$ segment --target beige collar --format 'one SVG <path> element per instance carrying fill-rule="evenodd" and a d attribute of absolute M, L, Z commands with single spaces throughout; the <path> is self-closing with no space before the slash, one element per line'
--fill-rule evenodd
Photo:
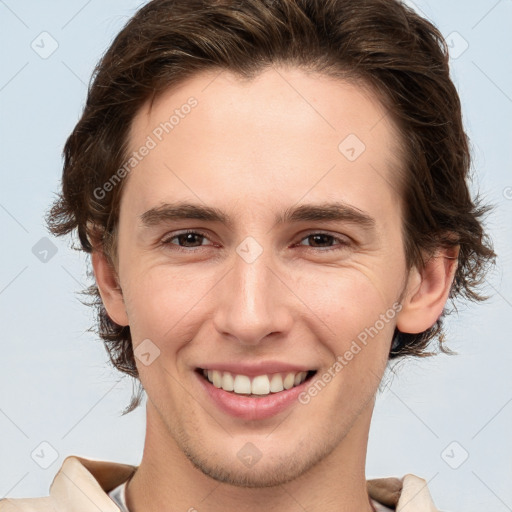
<path fill-rule="evenodd" d="M 55 510 L 70 512 L 81 512 L 92 510 L 100 510 L 104 512 L 120 512 L 117 506 L 110 498 L 107 493 L 127 480 L 138 467 L 135 466 L 74 456 L 67 456 L 50 487 L 50 496 L 55 505 Z M 439 512 L 433 503 L 425 480 L 409 473 L 403 479 L 393 478 L 385 478 L 368 480 L 367 485 L 370 497 L 378 502 L 399 512 Z"/>

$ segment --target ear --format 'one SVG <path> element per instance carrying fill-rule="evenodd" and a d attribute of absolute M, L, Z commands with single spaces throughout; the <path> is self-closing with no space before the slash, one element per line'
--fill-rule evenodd
<path fill-rule="evenodd" d="M 397 327 L 401 332 L 414 334 L 422 332 L 432 327 L 441 315 L 449 295 L 457 266 L 459 247 L 438 249 L 427 261 L 423 269 L 411 268 L 402 303 L 402 308 L 397 318 Z"/>
<path fill-rule="evenodd" d="M 119 325 L 124 326 L 129 325 L 128 317 L 127 315 L 121 288 L 119 285 L 117 273 L 110 263 L 102 250 L 95 248 L 91 256 L 93 268 L 97 284 L 103 304 L 110 318 Z"/>

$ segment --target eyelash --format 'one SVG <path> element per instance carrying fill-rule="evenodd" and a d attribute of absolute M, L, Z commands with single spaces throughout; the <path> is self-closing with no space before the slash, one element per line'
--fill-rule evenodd
<path fill-rule="evenodd" d="M 339 243 L 333 247 L 322 248 L 306 246 L 301 246 L 322 252 L 328 252 L 343 249 L 350 245 L 350 242 L 347 237 L 338 237 L 329 233 L 316 231 L 312 231 L 301 238 L 299 241 L 300 242 L 315 235 L 323 235 L 331 238 L 335 241 Z M 189 234 L 199 235 L 204 238 L 208 239 L 207 235 L 199 230 L 187 230 L 173 235 L 173 236 L 162 239 L 161 245 L 166 246 L 174 245 L 173 249 L 182 252 L 193 252 L 200 251 L 203 246 L 185 248 L 171 242 L 171 241 L 181 236 Z"/>

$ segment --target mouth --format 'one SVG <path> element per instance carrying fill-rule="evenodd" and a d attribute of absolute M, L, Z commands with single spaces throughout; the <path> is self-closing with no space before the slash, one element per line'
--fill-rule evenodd
<path fill-rule="evenodd" d="M 245 397 L 260 398 L 278 394 L 302 386 L 305 382 L 310 380 L 318 372 L 315 370 L 292 372 L 294 371 L 268 374 L 263 374 L 252 377 L 244 374 L 235 374 L 231 372 L 212 369 L 197 368 L 196 372 L 204 380 L 215 387 L 233 395 L 240 395 Z"/>

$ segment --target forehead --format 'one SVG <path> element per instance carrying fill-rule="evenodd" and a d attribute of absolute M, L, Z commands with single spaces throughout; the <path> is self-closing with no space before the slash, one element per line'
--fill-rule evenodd
<path fill-rule="evenodd" d="M 139 152 L 143 146 L 150 146 L 128 177 L 127 190 L 136 190 L 135 206 L 142 210 L 169 199 L 169 195 L 178 194 L 181 199 L 199 199 L 208 202 L 239 204 L 241 195 L 263 205 L 282 201 L 295 203 L 305 196 L 310 201 L 332 199 L 350 200 L 363 209 L 379 198 L 375 206 L 397 201 L 398 175 L 401 162 L 398 132 L 386 110 L 369 88 L 356 84 L 294 68 L 269 68 L 251 79 L 244 79 L 227 71 L 214 70 L 200 73 L 161 94 L 153 105 L 145 104 L 133 120 L 129 140 L 129 152 Z"/>

